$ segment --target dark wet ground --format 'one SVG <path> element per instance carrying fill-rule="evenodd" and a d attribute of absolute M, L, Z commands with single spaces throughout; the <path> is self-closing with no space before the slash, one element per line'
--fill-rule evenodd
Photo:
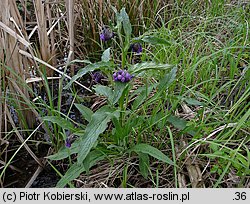
<path fill-rule="evenodd" d="M 16 188 L 21 188 L 25 187 L 32 177 L 36 171 L 39 166 L 35 160 L 31 157 L 27 151 L 23 147 L 15 157 L 11 165 L 12 168 L 7 168 L 3 181 L 4 181 L 3 186 L 3 187 Z M 38 188 L 55 187 L 57 182 L 59 179 L 59 177 L 54 170 L 50 166 L 46 165 L 42 170 L 41 172 L 32 184 L 31 187 L 36 188 Z M 39 149 L 39 153 L 35 155 L 40 156 L 40 158 L 43 158 L 42 154 L 46 154 L 48 150 L 49 145 L 42 145 Z M 11 156 L 11 154 L 8 155 Z"/>

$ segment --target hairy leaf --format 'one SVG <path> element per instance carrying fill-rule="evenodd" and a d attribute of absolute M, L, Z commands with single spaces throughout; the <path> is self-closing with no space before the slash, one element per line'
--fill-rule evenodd
<path fill-rule="evenodd" d="M 143 41 L 147 43 L 154 44 L 152 45 L 162 44 L 166 45 L 170 45 L 172 44 L 168 41 L 162 38 L 160 38 L 153 36 L 146 36 L 142 38 L 142 42 Z"/>
<path fill-rule="evenodd" d="M 105 50 L 102 55 L 101 60 L 104 62 L 108 62 L 110 59 L 110 48 L 109 48 Z"/>
<path fill-rule="evenodd" d="M 131 148 L 130 151 L 133 151 L 137 153 L 144 153 L 149 155 L 159 160 L 171 165 L 174 165 L 174 163 L 169 157 L 164 154 L 159 150 L 156 148 L 152 146 L 147 144 L 141 143 L 142 144 L 138 144 Z"/>
<path fill-rule="evenodd" d="M 158 85 L 159 91 L 166 90 L 171 84 L 175 79 L 176 77 L 177 67 L 175 67 L 167 74 L 166 74 L 164 78 L 159 82 L 159 87 Z"/>
<path fill-rule="evenodd" d="M 107 97 L 107 99 L 111 102 L 113 98 L 113 90 L 109 87 L 101 85 L 96 85 L 94 88 L 94 89 L 96 93 L 96 94 L 101 95 Z"/>
<path fill-rule="evenodd" d="M 149 162 L 149 158 L 148 154 L 138 152 L 139 158 L 139 168 L 142 175 L 146 180 L 148 177 L 149 169 L 148 169 L 150 165 Z"/>
<path fill-rule="evenodd" d="M 89 123 L 93 114 L 93 111 L 89 108 L 81 104 L 74 104 L 76 107 L 81 113 L 84 118 L 85 118 Z"/>
<path fill-rule="evenodd" d="M 90 151 L 92 147 L 93 147 L 99 136 L 102 133 L 106 130 L 108 123 L 114 115 L 115 114 L 111 114 L 115 111 L 107 106 L 105 106 L 101 108 L 93 114 L 90 122 L 87 126 L 85 130 L 84 136 L 80 138 L 80 144 L 81 148 L 79 149 L 77 161 L 79 165 L 82 164 L 82 163 Z"/>
<path fill-rule="evenodd" d="M 119 82 L 115 82 L 115 85 L 113 94 L 111 102 L 113 104 L 117 103 L 117 102 L 120 98 L 122 96 L 123 92 L 127 86 L 127 84 L 125 83 Z"/>
<path fill-rule="evenodd" d="M 80 141 L 79 139 L 75 141 L 70 148 L 65 147 L 65 146 L 60 149 L 56 154 L 48 156 L 49 157 L 45 157 L 51 160 L 60 160 L 64 159 L 68 157 L 72 154 L 74 154 L 78 152 L 80 147 L 79 145 Z"/>
<path fill-rule="evenodd" d="M 128 14 L 126 12 L 125 8 L 122 8 L 120 12 L 120 16 L 122 17 L 122 23 L 125 35 L 126 35 L 126 39 L 129 41 L 132 31 L 132 27 L 130 22 Z"/>
<path fill-rule="evenodd" d="M 65 129 L 71 130 L 75 130 L 74 125 L 69 121 L 59 116 L 46 116 L 42 118 L 44 119 L 42 120 L 48 121 L 52 123 L 54 123 L 61 127 Z"/>
<path fill-rule="evenodd" d="M 184 130 L 187 126 L 187 121 L 185 120 L 172 115 L 171 115 L 167 118 L 168 122 L 169 122 L 176 128 L 181 129 L 179 130 Z M 192 130 L 187 130 L 186 132 L 193 136 L 196 134 L 196 131 Z"/>
<path fill-rule="evenodd" d="M 89 153 L 85 160 L 84 159 L 83 165 L 79 165 L 76 163 L 75 163 L 69 168 L 65 174 L 58 182 L 56 187 L 61 188 L 62 188 L 68 183 L 80 176 L 80 174 L 86 171 L 94 165 L 99 161 L 104 159 L 106 157 L 100 151 L 94 150 L 93 151 Z"/>
<path fill-rule="evenodd" d="M 141 62 L 143 63 L 138 63 L 134 65 L 132 65 L 130 69 L 132 74 L 135 73 L 145 71 L 150 69 L 161 70 L 165 70 L 170 68 L 174 66 L 173 65 L 167 64 L 161 64 L 153 62 Z"/>

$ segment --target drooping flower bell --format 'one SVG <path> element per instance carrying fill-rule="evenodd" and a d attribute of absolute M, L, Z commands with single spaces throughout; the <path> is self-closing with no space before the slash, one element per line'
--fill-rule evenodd
<path fill-rule="evenodd" d="M 100 39 L 105 42 L 106 41 L 107 41 L 114 37 L 114 33 L 106 26 L 104 26 L 102 30 L 102 33 L 100 35 Z"/>
<path fill-rule="evenodd" d="M 130 45 L 130 50 L 133 52 L 138 54 L 142 52 L 142 45 L 139 43 L 135 43 Z"/>
<path fill-rule="evenodd" d="M 65 145 L 68 149 L 69 148 L 71 147 L 71 143 L 70 138 L 66 138 Z"/>
<path fill-rule="evenodd" d="M 94 72 L 94 74 L 92 76 L 93 80 L 97 83 L 100 83 L 103 78 L 104 80 L 104 76 L 101 72 L 97 71 L 98 72 Z"/>
<path fill-rule="evenodd" d="M 134 76 L 129 74 L 126 70 L 119 70 L 119 71 L 114 73 L 113 76 L 114 81 L 119 81 L 125 83 L 130 81 Z"/>

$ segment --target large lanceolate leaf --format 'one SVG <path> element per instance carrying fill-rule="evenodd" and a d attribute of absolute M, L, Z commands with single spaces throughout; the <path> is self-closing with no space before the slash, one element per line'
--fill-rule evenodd
<path fill-rule="evenodd" d="M 168 41 L 162 38 L 157 37 L 153 36 L 146 36 L 141 39 L 141 40 L 147 43 L 153 44 L 154 45 L 161 44 L 165 45 L 169 45 L 172 44 Z"/>
<path fill-rule="evenodd" d="M 108 62 L 110 59 L 110 48 L 109 48 L 105 50 L 102 55 L 101 60 L 104 62 Z"/>
<path fill-rule="evenodd" d="M 121 97 L 124 91 L 127 86 L 127 84 L 125 83 L 119 82 L 115 82 L 114 93 L 113 91 L 112 102 L 111 100 L 112 104 L 118 103 L 117 102 Z"/>
<path fill-rule="evenodd" d="M 164 154 L 159 150 L 158 149 L 147 144 L 146 144 L 140 143 L 142 144 L 138 144 L 131 148 L 130 151 L 133 151 L 137 153 L 142 153 L 147 154 L 159 160 L 171 165 L 174 165 L 174 163 L 169 157 Z"/>
<path fill-rule="evenodd" d="M 142 175 L 146 180 L 148 177 L 150 163 L 149 165 L 149 158 L 148 154 L 138 152 L 139 160 L 139 168 Z"/>
<path fill-rule="evenodd" d="M 65 174 L 58 182 L 56 187 L 61 188 L 65 186 L 66 184 L 80 176 L 81 172 L 85 172 L 99 161 L 104 159 L 106 157 L 100 151 L 94 150 L 91 152 L 90 152 L 84 161 L 82 165 L 78 165 L 77 163 L 74 163 L 68 170 Z"/>
<path fill-rule="evenodd" d="M 122 17 L 122 23 L 124 31 L 124 32 L 126 36 L 127 41 L 129 41 L 132 31 L 132 27 L 130 22 L 128 14 L 126 12 L 125 8 L 122 8 L 120 12 L 120 16 Z"/>
<path fill-rule="evenodd" d="M 84 160 L 89 153 L 92 147 L 93 147 L 99 136 L 99 135 L 105 131 L 108 125 L 108 123 L 114 115 L 114 110 L 107 106 L 105 106 L 101 108 L 93 114 L 90 122 L 87 126 L 84 134 L 80 139 L 80 149 L 79 149 L 77 161 L 78 165 L 81 165 Z"/>
<path fill-rule="evenodd" d="M 86 119 L 89 123 L 91 120 L 91 118 L 93 114 L 93 111 L 89 108 L 81 104 L 74 104 L 76 107 L 81 113 L 85 120 Z"/>
<path fill-rule="evenodd" d="M 77 74 L 73 76 L 69 83 L 64 87 L 64 89 L 68 89 L 72 84 L 72 83 L 89 72 L 93 71 L 97 69 L 99 69 L 103 67 L 112 67 L 113 65 L 113 63 L 111 62 L 106 62 L 100 61 L 102 62 L 98 62 L 96 63 L 90 64 L 84 67 L 83 69 L 79 70 Z"/>
<path fill-rule="evenodd" d="M 72 145 L 71 148 L 63 147 L 59 150 L 56 154 L 48 156 L 49 157 L 45 157 L 51 160 L 60 160 L 64 159 L 68 157 L 72 154 L 74 154 L 78 152 L 79 150 L 79 140 L 75 141 Z"/>
<path fill-rule="evenodd" d="M 101 85 L 96 85 L 94 88 L 95 92 L 97 93 L 95 94 L 101 95 L 107 97 L 107 98 L 111 103 L 113 96 L 113 90 L 109 87 Z"/>
<path fill-rule="evenodd" d="M 167 118 L 168 122 L 169 122 L 176 128 L 177 128 L 181 130 L 183 130 L 187 128 L 188 122 L 186 120 L 176 117 L 178 116 L 171 115 Z M 186 132 L 193 136 L 197 133 L 196 129 L 198 128 L 193 127 L 191 130 L 190 128 L 186 130 Z"/>
<path fill-rule="evenodd" d="M 65 174 L 58 182 L 56 186 L 58 188 L 62 188 L 66 185 L 71 181 L 77 178 L 81 173 L 85 171 L 85 168 L 82 164 L 81 166 L 76 163 L 74 163 L 68 170 Z"/>
<path fill-rule="evenodd" d="M 160 70 L 165 70 L 169 69 L 173 67 L 173 65 L 167 64 L 161 64 L 153 62 L 141 62 L 143 63 L 138 63 L 134 65 L 132 65 L 130 69 L 131 71 L 131 73 L 136 73 L 144 71 L 151 69 Z"/>
<path fill-rule="evenodd" d="M 93 113 L 89 123 L 84 131 L 73 132 L 76 135 L 80 137 L 74 142 L 70 148 L 62 147 L 56 154 L 46 157 L 52 160 L 60 160 L 66 158 L 72 154 L 74 154 L 78 153 L 78 163 L 82 165 L 82 162 L 88 154 L 98 138 L 99 135 L 104 132 L 107 127 L 108 122 L 110 121 L 112 117 L 116 117 L 116 119 L 119 115 L 119 112 L 106 106 L 104 106 L 94 113 Z"/>
<path fill-rule="evenodd" d="M 52 123 L 54 123 L 61 127 L 65 129 L 71 130 L 75 130 L 74 125 L 69 121 L 59 116 L 46 116 L 42 118 L 44 119 L 42 120 L 48 121 Z"/>
<path fill-rule="evenodd" d="M 101 85 L 96 85 L 94 88 L 95 92 L 99 95 L 103 95 L 103 96 L 107 97 L 108 101 L 112 104 L 116 104 L 118 100 L 119 100 L 122 95 L 123 92 L 127 85 L 126 83 L 119 82 L 115 82 L 115 86 L 113 91 L 110 87 L 109 87 Z"/>
<path fill-rule="evenodd" d="M 155 83 L 154 85 L 150 85 L 149 87 L 144 86 L 146 87 L 141 87 L 141 89 L 138 89 L 138 91 L 137 95 L 138 95 L 134 101 L 132 105 L 133 109 L 134 110 L 135 110 L 143 103 L 147 100 L 149 95 L 153 90 L 154 87 L 155 89 Z"/>
<path fill-rule="evenodd" d="M 159 91 L 164 90 L 166 90 L 172 83 L 175 79 L 176 77 L 177 67 L 175 67 L 167 74 L 166 74 L 164 78 L 160 81 L 158 86 L 159 90 Z"/>

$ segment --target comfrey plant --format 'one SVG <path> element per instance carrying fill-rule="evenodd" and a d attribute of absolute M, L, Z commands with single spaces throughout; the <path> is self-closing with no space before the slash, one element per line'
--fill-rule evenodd
<path fill-rule="evenodd" d="M 76 108 L 81 112 L 87 123 L 86 126 L 80 125 L 76 128 L 71 122 L 65 119 L 58 124 L 65 130 L 70 128 L 70 132 L 78 138 L 71 144 L 67 138 L 64 146 L 57 154 L 47 157 L 52 160 L 58 160 L 66 158 L 73 154 L 77 154 L 77 162 L 73 163 L 66 173 L 58 183 L 56 187 L 62 187 L 80 175 L 80 173 L 85 172 L 99 161 L 105 159 L 107 155 L 114 155 L 121 156 L 125 154 L 129 155 L 136 153 L 139 158 L 139 165 L 142 175 L 147 179 L 149 172 L 149 155 L 170 165 L 175 165 L 173 161 L 159 150 L 143 141 L 142 135 L 144 134 L 147 128 L 142 128 L 142 123 L 148 123 L 147 117 L 140 115 L 141 111 L 141 105 L 148 102 L 149 94 L 157 89 L 157 94 L 149 100 L 153 101 L 165 93 L 174 80 L 176 73 L 176 68 L 167 64 L 159 64 L 152 62 L 144 62 L 131 65 L 126 58 L 129 52 L 137 53 L 142 53 L 142 43 L 148 43 L 157 44 L 158 40 L 161 44 L 165 41 L 156 37 L 148 36 L 141 36 L 137 38 L 132 38 L 132 27 L 130 23 L 129 18 L 124 8 L 119 12 L 114 8 L 117 19 L 116 31 L 112 31 L 108 27 L 104 27 L 100 35 L 100 40 L 105 42 L 111 40 L 115 40 L 121 53 L 115 56 L 121 56 L 121 64 L 115 64 L 118 60 L 113 59 L 112 50 L 119 51 L 114 48 L 108 48 L 104 51 L 100 61 L 95 63 L 90 63 L 77 73 L 64 88 L 66 89 L 70 88 L 73 82 L 84 75 L 90 72 L 95 73 L 93 77 L 96 82 L 100 80 L 100 72 L 105 73 L 109 81 L 109 85 L 105 86 L 97 83 L 93 88 L 94 94 L 106 97 L 108 103 L 94 112 L 89 108 L 81 104 L 75 104 Z M 132 92 L 135 78 L 145 75 L 149 70 L 160 70 L 164 72 L 170 70 L 160 81 L 148 84 L 145 80 L 145 86 Z M 103 141 L 108 140 L 108 146 L 98 142 L 103 139 Z M 51 117 L 51 122 L 54 122 Z"/>

